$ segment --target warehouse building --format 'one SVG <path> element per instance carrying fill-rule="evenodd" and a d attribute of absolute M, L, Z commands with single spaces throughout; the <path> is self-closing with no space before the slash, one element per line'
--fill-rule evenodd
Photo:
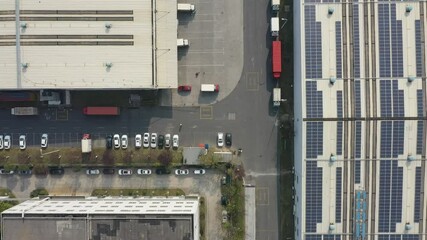
<path fill-rule="evenodd" d="M 0 89 L 6 90 L 37 89 L 84 89 L 88 90 L 101 89 L 165 89 L 177 87 L 177 0 L 113 0 L 91 1 L 69 0 L 1 0 L 0 5 L 0 53 Z"/>
<path fill-rule="evenodd" d="M 96 198 L 92 197 L 47 197 L 43 198 L 28 200 L 5 211 L 1 215 L 1 237 L 5 240 L 27 239 L 38 240 L 77 240 L 122 239 L 131 240 L 144 239 L 149 240 L 166 239 L 175 240 L 189 239 L 199 240 L 199 197 L 139 197 L 135 198 L 117 197 Z"/>
<path fill-rule="evenodd" d="M 375 1 L 299 0 L 294 2 L 295 42 L 295 79 L 294 83 L 295 109 L 295 230 L 295 239 L 318 240 L 370 239 L 375 240 L 417 240 L 426 239 L 427 228 L 426 181 L 426 45 L 427 3 L 423 1 Z"/>

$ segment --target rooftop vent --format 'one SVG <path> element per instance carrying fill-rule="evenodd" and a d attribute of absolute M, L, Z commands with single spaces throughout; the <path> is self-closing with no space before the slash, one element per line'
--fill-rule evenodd
<path fill-rule="evenodd" d="M 334 8 L 333 7 L 329 7 L 328 10 L 328 14 L 331 15 L 334 13 Z"/>

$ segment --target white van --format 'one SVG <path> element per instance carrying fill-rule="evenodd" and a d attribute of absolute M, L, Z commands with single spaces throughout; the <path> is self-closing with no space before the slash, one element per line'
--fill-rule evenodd
<path fill-rule="evenodd" d="M 204 92 L 218 92 L 219 90 L 219 85 L 217 84 L 201 84 L 201 91 Z"/>

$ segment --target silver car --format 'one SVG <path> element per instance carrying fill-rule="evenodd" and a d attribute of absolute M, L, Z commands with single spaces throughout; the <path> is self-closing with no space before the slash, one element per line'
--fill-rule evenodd
<path fill-rule="evenodd" d="M 150 144 L 151 148 L 156 148 L 157 146 L 157 133 L 152 133 L 151 136 Z"/>
<path fill-rule="evenodd" d="M 141 134 L 137 134 L 135 137 L 135 146 L 136 148 L 140 148 L 142 145 L 142 138 Z"/>
<path fill-rule="evenodd" d="M 44 133 L 43 135 L 42 133 L 41 140 L 41 147 L 43 148 L 47 148 L 48 144 L 48 134 Z"/>
<path fill-rule="evenodd" d="M 150 134 L 148 133 L 144 133 L 143 138 L 143 146 L 144 148 L 148 148 L 150 146 L 149 141 Z"/>
<path fill-rule="evenodd" d="M 224 143 L 224 133 L 220 132 L 219 131 L 217 138 L 217 143 L 218 147 L 223 147 Z"/>
<path fill-rule="evenodd" d="M 172 147 L 174 148 L 178 148 L 179 146 L 179 136 L 175 134 L 174 136 L 173 134 L 173 140 Z"/>
<path fill-rule="evenodd" d="M 87 169 L 86 172 L 87 175 L 99 175 L 100 174 L 100 170 L 98 169 Z"/>
<path fill-rule="evenodd" d="M 20 135 L 19 140 L 19 146 L 21 150 L 27 149 L 26 148 L 26 136 L 24 135 Z"/>
<path fill-rule="evenodd" d="M 9 135 L 5 135 L 4 140 L 4 149 L 10 149 L 11 145 L 11 136 Z"/>
<path fill-rule="evenodd" d="M 119 134 L 114 134 L 113 138 L 114 148 L 116 148 L 116 149 L 120 148 L 120 138 Z"/>
<path fill-rule="evenodd" d="M 165 137 L 165 148 L 170 148 L 171 142 L 171 135 L 170 134 L 166 134 Z"/>
<path fill-rule="evenodd" d="M 121 140 L 121 145 L 122 149 L 127 149 L 128 145 L 128 136 L 126 135 L 122 135 Z"/>
<path fill-rule="evenodd" d="M 3 135 L 0 135 L 0 150 L 3 149 Z"/>
<path fill-rule="evenodd" d="M 132 175 L 132 170 L 130 169 L 119 169 L 118 171 L 118 175 L 125 176 L 127 176 Z"/>
<path fill-rule="evenodd" d="M 194 174 L 197 175 L 204 175 L 206 173 L 205 169 L 196 169 L 195 171 L 194 169 Z"/>
<path fill-rule="evenodd" d="M 138 169 L 137 172 L 138 175 L 151 175 L 152 171 L 149 169 Z"/>
<path fill-rule="evenodd" d="M 187 169 L 176 169 L 175 171 L 175 175 L 188 175 L 189 174 L 189 170 Z"/>

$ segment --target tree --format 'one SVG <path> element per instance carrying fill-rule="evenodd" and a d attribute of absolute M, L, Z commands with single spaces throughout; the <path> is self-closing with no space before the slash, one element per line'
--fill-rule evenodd
<path fill-rule="evenodd" d="M 48 196 L 46 195 L 50 195 L 49 194 L 47 190 L 43 188 L 38 188 L 40 189 L 36 189 L 31 192 L 30 195 L 31 198 L 37 197 L 41 195 Z"/>
<path fill-rule="evenodd" d="M 172 160 L 172 156 L 171 152 L 167 150 L 163 150 L 158 157 L 158 161 L 163 165 L 165 166 L 169 166 Z"/>

